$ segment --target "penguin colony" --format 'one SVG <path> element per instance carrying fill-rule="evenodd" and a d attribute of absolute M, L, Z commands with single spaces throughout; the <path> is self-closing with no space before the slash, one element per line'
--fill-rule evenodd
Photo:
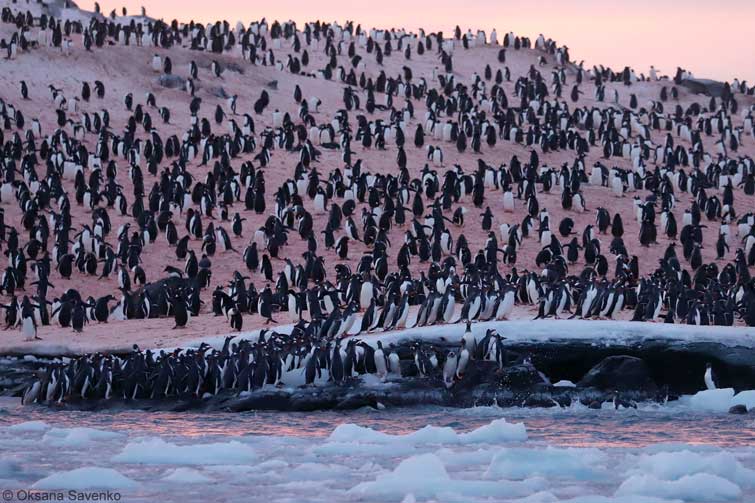
<path fill-rule="evenodd" d="M 222 391 L 251 392 L 267 385 L 284 386 L 284 373 L 296 371 L 304 376 L 304 386 L 311 386 L 324 379 L 337 385 L 347 382 L 360 375 L 371 373 L 383 380 L 402 376 L 400 359 L 394 345 L 384 348 L 379 340 L 376 347 L 351 337 L 343 345 L 340 339 L 325 339 L 318 324 L 300 321 L 289 335 L 263 329 L 255 343 L 243 339 L 236 342 L 229 335 L 220 351 L 203 344 L 197 349 L 153 352 L 143 351 L 136 345 L 127 357 L 97 354 L 81 356 L 66 363 L 57 362 L 36 373 L 36 379 L 24 390 L 23 403 L 59 403 L 73 399 L 160 399 L 168 397 L 199 398 L 215 395 Z M 412 351 L 417 377 L 441 380 L 448 389 L 461 380 L 471 359 L 496 362 L 499 368 L 515 363 L 531 363 L 525 358 L 512 361 L 503 344 L 504 338 L 491 329 L 478 344 L 468 326 L 458 352 L 439 353 L 430 345 L 414 344 Z"/>
<path fill-rule="evenodd" d="M 138 50 L 141 72 L 152 74 L 150 87 L 128 89 L 114 110 L 101 107 L 113 87 L 106 77 L 62 84 L 22 80 L 15 89 L 3 89 L 1 102 L 0 238 L 6 260 L 1 283 L 5 329 L 20 328 L 26 340 L 35 340 L 39 326 L 67 327 L 79 334 L 89 325 L 118 320 L 172 318 L 177 329 L 214 314 L 240 332 L 247 316 L 265 323 L 294 322 L 308 337 L 235 349 L 254 361 L 333 353 L 341 337 L 426 325 L 509 319 L 516 306 L 532 306 L 538 317 L 616 318 L 626 311 L 633 321 L 755 326 L 755 285 L 749 268 L 755 265 L 755 164 L 747 152 L 753 141 L 754 89 L 743 82 L 725 83 L 719 97 L 691 96 L 681 84 L 691 75 L 680 68 L 672 79 L 573 63 L 566 48 L 549 39 L 456 31 L 452 34 L 361 29 L 353 24 L 254 22 L 248 25 L 179 23 L 93 14 L 84 22 L 4 9 L 1 15 L 8 69 L 18 60 L 52 53 L 62 65 L 74 51 L 80 58 Z M 226 95 L 224 82 L 275 75 L 256 96 Z M 468 52 L 486 56 L 485 64 L 468 76 L 455 69 Z M 325 103 L 310 89 L 342 88 L 340 103 Z M 652 85 L 660 94 L 648 103 L 639 103 L 633 89 Z M 73 365 L 104 369 L 106 358 L 92 355 Z M 513 75 L 509 63 L 537 55 L 521 75 Z M 662 250 L 657 264 L 639 260 L 645 248 Z M 630 198 L 632 212 L 612 212 L 610 200 L 622 205 Z M 611 197 L 601 208 L 590 205 L 589 197 Z M 161 103 L 178 95 L 184 104 L 171 108 Z M 586 213 L 594 215 L 593 223 L 577 228 Z M 277 89 L 283 85 L 294 89 L 285 97 Z M 461 355 L 444 355 L 458 367 Z M 198 356 L 173 356 L 173 363 Z M 48 79 L 65 78 L 51 70 Z"/>

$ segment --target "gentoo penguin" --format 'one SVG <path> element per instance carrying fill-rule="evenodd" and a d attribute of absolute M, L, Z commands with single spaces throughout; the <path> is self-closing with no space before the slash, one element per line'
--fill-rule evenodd
<path fill-rule="evenodd" d="M 454 351 L 451 351 L 447 354 L 443 369 L 443 378 L 444 384 L 446 388 L 450 388 L 453 386 L 458 364 L 458 359 Z"/>
<path fill-rule="evenodd" d="M 704 374 L 704 379 L 707 390 L 713 390 L 717 389 L 715 378 L 711 364 L 707 362 L 706 366 L 706 370 Z"/>
<path fill-rule="evenodd" d="M 386 377 L 388 372 L 387 367 L 386 358 L 382 344 L 382 341 L 377 341 L 377 350 L 376 348 L 373 354 L 374 364 L 376 371 L 377 376 L 382 379 Z"/>

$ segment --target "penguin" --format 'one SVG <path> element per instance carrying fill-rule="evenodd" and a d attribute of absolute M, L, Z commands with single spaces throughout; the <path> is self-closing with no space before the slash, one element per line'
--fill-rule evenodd
<path fill-rule="evenodd" d="M 706 363 L 706 369 L 704 375 L 704 380 L 707 390 L 713 390 L 717 389 L 715 379 L 715 375 L 713 371 L 711 363 Z"/>
<path fill-rule="evenodd" d="M 387 377 L 388 371 L 386 360 L 386 356 L 383 348 L 382 341 L 378 340 L 377 343 L 377 347 L 374 351 L 373 356 L 374 367 L 375 367 L 377 376 L 382 380 L 383 380 Z"/>
<path fill-rule="evenodd" d="M 443 368 L 443 380 L 444 384 L 447 389 L 451 388 L 454 385 L 455 381 L 458 364 L 458 358 L 453 350 L 446 355 L 446 359 Z"/>

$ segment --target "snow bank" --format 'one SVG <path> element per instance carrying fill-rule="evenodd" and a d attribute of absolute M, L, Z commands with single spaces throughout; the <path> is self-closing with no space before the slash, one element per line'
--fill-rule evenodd
<path fill-rule="evenodd" d="M 699 473 L 692 475 L 686 475 L 676 480 L 666 481 L 649 474 L 632 476 L 621 484 L 616 492 L 616 496 L 650 496 L 662 498 L 674 498 L 689 501 L 719 502 L 737 500 L 741 495 L 741 490 L 739 486 L 721 477 L 706 473 Z"/>
<path fill-rule="evenodd" d="M 343 443 L 350 442 L 359 443 L 416 445 L 421 444 L 464 444 L 514 442 L 527 440 L 526 428 L 523 423 L 508 424 L 505 419 L 501 418 L 467 433 L 458 433 L 449 427 L 426 426 L 414 432 L 403 435 L 392 435 L 353 424 L 342 424 L 335 429 L 328 438 L 329 442 Z"/>
<path fill-rule="evenodd" d="M 750 327 L 699 326 L 685 325 L 659 324 L 612 320 L 535 320 L 518 320 L 482 322 L 472 324 L 472 332 L 479 341 L 483 337 L 488 329 L 494 329 L 513 342 L 536 342 L 582 340 L 592 340 L 610 342 L 626 342 L 630 340 L 642 341 L 648 339 L 676 340 L 684 342 L 710 342 L 734 346 L 755 347 L 755 331 Z M 417 339 L 428 340 L 438 340 L 442 338 L 451 343 L 460 341 L 464 331 L 463 326 L 458 324 L 411 328 L 373 335 L 363 340 L 375 347 L 379 339 L 384 345 Z M 223 346 L 226 335 L 196 339 L 181 347 L 197 347 L 204 342 L 219 350 Z M 256 329 L 246 332 L 229 334 L 236 342 L 243 339 L 256 341 L 261 330 Z M 293 325 L 274 326 L 273 330 L 279 333 L 291 333 Z M 414 313 L 410 313 L 409 325 L 413 324 Z M 361 325 L 359 317 L 353 327 Z"/>
<path fill-rule="evenodd" d="M 48 424 L 42 421 L 29 421 L 15 424 L 8 427 L 8 431 L 19 432 L 42 432 L 47 430 L 51 428 Z"/>
<path fill-rule="evenodd" d="M 391 472 L 380 475 L 375 481 L 360 483 L 348 492 L 353 495 L 366 497 L 383 496 L 402 498 L 409 493 L 418 498 L 431 498 L 441 494 L 452 493 L 470 497 L 503 497 L 512 498 L 521 497 L 542 489 L 546 484 L 545 479 L 532 479 L 517 482 L 507 481 L 482 481 L 451 479 L 442 461 L 435 454 L 423 454 L 405 459 Z"/>
<path fill-rule="evenodd" d="M 494 457 L 485 474 L 486 478 L 526 479 L 535 476 L 543 476 L 552 479 L 573 479 L 583 481 L 604 479 L 608 474 L 605 468 L 606 455 L 598 449 L 586 448 L 558 448 L 550 446 L 544 449 L 514 448 L 503 448 Z"/>
<path fill-rule="evenodd" d="M 64 489 L 76 490 L 99 489 L 133 489 L 139 485 L 135 482 L 113 469 L 97 467 L 85 467 L 69 471 L 56 473 L 40 480 L 33 485 L 32 488 L 41 490 Z"/>
<path fill-rule="evenodd" d="M 53 428 L 46 432 L 42 439 L 42 441 L 51 445 L 61 447 L 76 447 L 89 444 L 98 441 L 104 441 L 118 439 L 125 436 L 119 433 L 108 431 L 89 428 L 77 427 L 79 428 Z"/>
<path fill-rule="evenodd" d="M 523 320 L 497 321 L 476 323 L 472 325 L 472 332 L 479 341 L 483 337 L 488 329 L 495 329 L 512 342 L 538 342 L 580 340 L 613 341 L 625 342 L 631 340 L 676 340 L 684 342 L 710 342 L 734 346 L 755 347 L 755 330 L 748 327 L 731 327 L 658 324 L 608 320 L 550 320 Z M 416 339 L 435 340 L 442 338 L 451 343 L 461 340 L 464 331 L 462 325 L 446 325 L 415 328 L 381 334 L 366 339 L 370 344 L 375 345 L 377 340 L 381 340 L 383 345 Z"/>
<path fill-rule="evenodd" d="M 190 468 L 176 468 L 160 480 L 167 482 L 186 484 L 204 483 L 211 482 L 212 479 L 204 475 L 200 471 Z"/>
<path fill-rule="evenodd" d="M 749 487 L 755 487 L 755 471 L 747 468 L 732 454 L 727 452 L 711 453 L 701 453 L 687 450 L 672 452 L 662 452 L 651 455 L 643 455 L 637 460 L 636 469 L 641 473 L 651 473 L 656 477 L 665 480 L 675 480 L 687 475 L 691 475 L 699 473 L 707 473 L 719 476 L 741 485 Z"/>
<path fill-rule="evenodd" d="M 129 442 L 120 453 L 112 458 L 113 462 L 139 464 L 209 465 L 218 464 L 243 464 L 253 462 L 256 458 L 256 452 L 247 445 L 237 441 L 222 443 L 200 444 L 181 446 L 156 438 L 134 442 Z"/>
<path fill-rule="evenodd" d="M 567 380 L 561 380 L 552 385 L 555 387 L 559 387 L 572 388 L 576 387 L 576 384 L 571 381 Z"/>

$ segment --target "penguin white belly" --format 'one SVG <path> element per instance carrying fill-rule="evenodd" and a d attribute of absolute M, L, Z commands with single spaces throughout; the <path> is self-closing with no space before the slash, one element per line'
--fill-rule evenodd
<path fill-rule="evenodd" d="M 370 304 L 372 300 L 373 296 L 373 290 L 371 282 L 367 282 L 362 284 L 360 294 L 360 305 L 362 309 L 366 309 Z"/>
<path fill-rule="evenodd" d="M 388 359 L 390 367 L 390 372 L 397 375 L 401 375 L 400 365 L 400 361 L 399 357 L 397 353 L 394 352 L 390 354 Z"/>
<path fill-rule="evenodd" d="M 513 212 L 514 210 L 514 199 L 512 191 L 508 191 L 504 193 L 503 197 L 503 201 L 504 211 L 509 212 Z"/>
<path fill-rule="evenodd" d="M 504 296 L 500 303 L 496 316 L 496 320 L 508 319 L 512 312 L 514 307 L 515 301 L 515 296 L 513 292 L 507 292 Z"/>
<path fill-rule="evenodd" d="M 709 366 L 705 371 L 704 378 L 707 390 L 715 390 L 716 386 L 713 380 L 712 374 L 712 370 Z"/>
<path fill-rule="evenodd" d="M 443 376 L 445 387 L 450 388 L 453 384 L 456 373 L 458 360 L 456 356 L 451 353 L 447 358 L 443 370 Z"/>
<path fill-rule="evenodd" d="M 26 341 L 31 341 L 35 339 L 36 335 L 36 328 L 34 324 L 34 321 L 32 317 L 24 317 L 22 324 L 22 332 Z"/>
<path fill-rule="evenodd" d="M 455 309 L 455 302 L 452 298 L 448 303 L 445 310 L 443 314 L 443 318 L 446 323 L 450 322 L 453 316 Z"/>
<path fill-rule="evenodd" d="M 623 195 L 623 186 L 622 182 L 620 178 L 614 176 L 612 180 L 612 191 L 615 196 L 620 197 Z"/>
<path fill-rule="evenodd" d="M 381 379 L 386 377 L 387 373 L 387 369 L 383 351 L 381 349 L 377 349 L 374 353 L 374 362 L 376 369 L 377 374 Z"/>
<path fill-rule="evenodd" d="M 590 175 L 589 182 L 590 185 L 595 185 L 600 186 L 602 183 L 602 174 L 600 169 L 598 168 L 593 168 Z"/>
<path fill-rule="evenodd" d="M 541 240 L 541 246 L 545 247 L 546 246 L 550 245 L 551 241 L 551 233 L 548 229 L 542 233 Z"/>

